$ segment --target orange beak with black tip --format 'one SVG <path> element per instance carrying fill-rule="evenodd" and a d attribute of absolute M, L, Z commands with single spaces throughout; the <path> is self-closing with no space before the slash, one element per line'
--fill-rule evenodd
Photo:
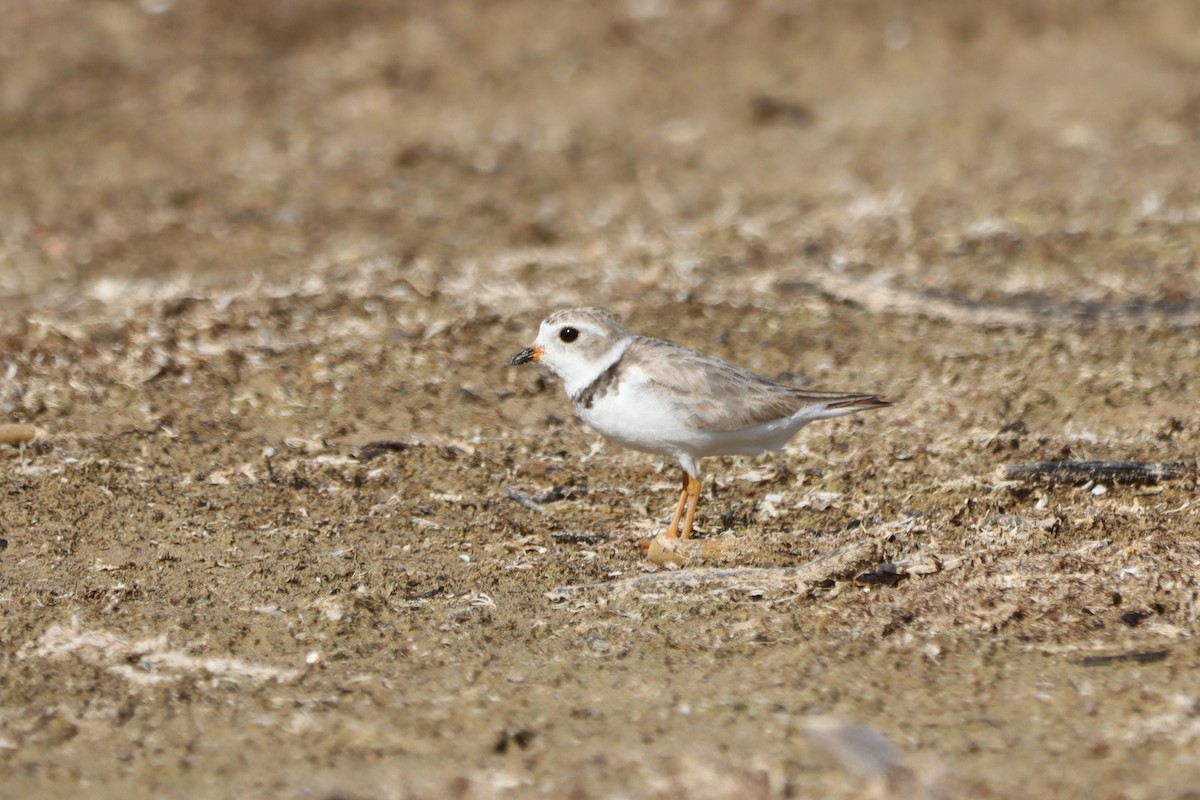
<path fill-rule="evenodd" d="M 518 353 L 511 360 L 510 365 L 515 366 L 522 365 L 531 362 L 537 362 L 542 356 L 544 352 L 543 348 L 535 345 L 527 348 Z"/>

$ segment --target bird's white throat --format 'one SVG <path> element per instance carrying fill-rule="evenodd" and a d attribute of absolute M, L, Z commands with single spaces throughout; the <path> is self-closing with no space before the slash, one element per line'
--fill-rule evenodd
<path fill-rule="evenodd" d="M 632 343 L 632 336 L 626 336 L 614 341 L 611 347 L 604 351 L 597 358 L 593 353 L 586 357 L 582 354 L 572 353 L 564 353 L 548 365 L 562 381 L 568 396 L 574 396 L 592 384 L 606 370 L 619 360 Z"/>

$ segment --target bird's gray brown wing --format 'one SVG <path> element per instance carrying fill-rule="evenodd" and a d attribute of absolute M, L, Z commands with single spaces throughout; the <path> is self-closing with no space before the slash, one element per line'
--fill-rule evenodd
<path fill-rule="evenodd" d="M 627 367 L 638 366 L 656 388 L 667 396 L 674 407 L 698 429 L 708 431 L 737 430 L 792 416 L 805 408 L 812 408 L 815 419 L 826 414 L 832 416 L 891 404 L 877 395 L 860 393 L 810 391 L 782 385 L 712 356 L 657 339 L 636 336 L 624 359 Z"/>

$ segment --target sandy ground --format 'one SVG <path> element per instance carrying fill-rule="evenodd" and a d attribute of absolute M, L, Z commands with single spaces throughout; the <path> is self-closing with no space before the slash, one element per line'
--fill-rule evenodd
<path fill-rule="evenodd" d="M 0 797 L 590 798 L 991 797 L 1194 798 L 1200 795 L 1197 446 L 1200 441 L 1200 7 L 1179 2 L 671 2 L 90 2 L 15 0 L 0 30 L 0 424 L 0 440 Z M 576 420 L 556 383 L 506 364 L 550 310 L 579 303 L 607 306 L 634 330 L 678 341 L 812 387 L 886 392 L 895 407 L 807 428 L 784 454 L 708 460 L 699 531 L 721 554 L 669 572 L 646 562 L 635 542 L 663 529 L 677 490 L 674 464 L 605 444 Z M 1185 463 L 1164 482 L 1024 482 L 1002 475 L 1004 465 L 1079 458 Z"/>

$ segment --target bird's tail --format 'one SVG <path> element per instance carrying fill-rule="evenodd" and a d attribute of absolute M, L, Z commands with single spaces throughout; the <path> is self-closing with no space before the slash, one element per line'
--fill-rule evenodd
<path fill-rule="evenodd" d="M 837 392 L 824 392 L 802 391 L 797 393 L 797 399 L 802 400 L 808 406 L 808 413 L 804 414 L 814 420 L 831 418 L 867 410 L 892 406 L 892 402 L 880 395 L 876 394 Z"/>

